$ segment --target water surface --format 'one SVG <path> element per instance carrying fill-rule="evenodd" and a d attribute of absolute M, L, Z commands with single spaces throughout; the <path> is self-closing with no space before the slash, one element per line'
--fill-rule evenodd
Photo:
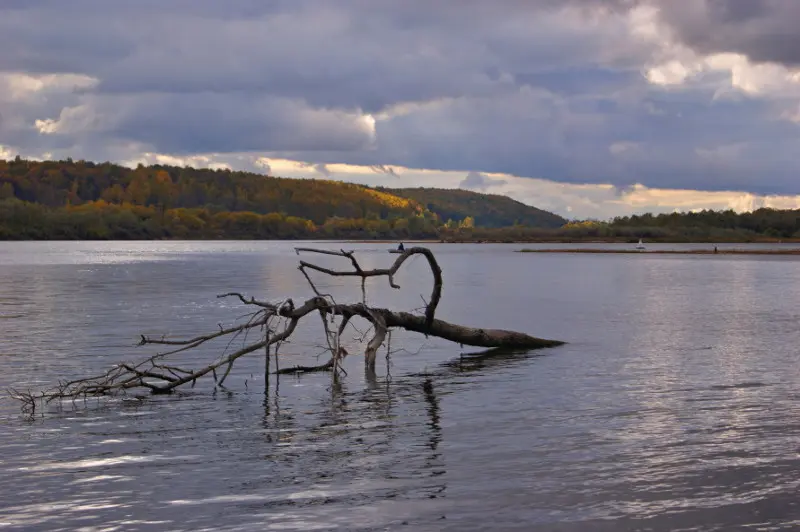
<path fill-rule="evenodd" d="M 265 394 L 262 356 L 241 360 L 226 394 L 201 386 L 177 396 L 63 406 L 31 421 L 19 415 L 17 403 L 0 399 L 0 530 L 481 530 L 795 530 L 800 528 L 800 417 L 796 347 L 800 342 L 800 260 L 793 256 L 715 256 L 516 254 L 519 245 L 435 245 L 431 245 L 443 266 L 445 285 L 439 317 L 468 325 L 509 328 L 570 342 L 563 347 L 504 357 L 468 356 L 479 351 L 398 331 L 393 334 L 390 367 L 381 357 L 376 378 L 365 376 L 360 355 L 346 358 L 347 377 L 336 387 L 327 375 L 284 376 Z M 217 299 L 215 294 L 235 290 L 267 299 L 309 296 L 291 243 L 265 242 L 0 243 L 0 387 L 35 387 L 105 369 L 118 360 L 133 360 L 152 352 L 134 347 L 139 334 L 191 335 L 228 324 L 244 313 L 237 302 Z M 421 258 L 396 278 L 402 289 L 394 291 L 378 280 L 370 286 L 371 303 L 409 309 L 420 306 L 431 285 Z M 315 362 L 322 339 L 315 318 L 282 351 L 281 364 Z M 318 244 L 359 250 L 365 267 L 391 263 L 386 244 Z M 341 301 L 359 297 L 357 285 L 345 278 L 319 283 Z M 197 366 L 220 352 L 212 347 L 186 356 L 183 363 Z M 350 331 L 346 345 L 358 351 L 358 333 Z"/>

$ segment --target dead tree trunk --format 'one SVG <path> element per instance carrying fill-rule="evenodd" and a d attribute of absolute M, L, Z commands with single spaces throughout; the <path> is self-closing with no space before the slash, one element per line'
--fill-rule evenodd
<path fill-rule="evenodd" d="M 320 366 L 298 366 L 282 369 L 276 368 L 275 373 L 314 371 L 332 371 L 336 376 L 341 370 L 340 361 L 349 353 L 341 345 L 341 337 L 354 317 L 359 317 L 371 323 L 372 335 L 365 348 L 365 368 L 374 370 L 378 351 L 385 342 L 389 329 L 398 328 L 448 340 L 464 345 L 484 347 L 539 348 L 558 346 L 564 342 L 537 338 L 524 333 L 504 330 L 471 328 L 447 322 L 435 317 L 443 288 L 442 271 L 433 253 L 425 247 L 412 247 L 400 254 L 390 268 L 365 270 L 359 264 L 353 251 L 335 251 L 296 247 L 296 253 L 315 253 L 347 258 L 353 270 L 334 270 L 301 260 L 298 267 L 315 295 L 298 306 L 290 299 L 275 303 L 260 301 L 235 293 L 224 294 L 217 297 L 237 297 L 243 304 L 257 308 L 244 324 L 186 340 L 159 339 L 142 336 L 139 345 L 164 345 L 173 347 L 136 363 L 119 363 L 102 375 L 61 383 L 51 389 L 35 393 L 11 390 L 11 396 L 23 401 L 23 408 L 33 411 L 38 400 L 48 402 L 59 399 L 114 395 L 143 388 L 155 393 L 168 393 L 177 388 L 189 384 L 194 385 L 198 379 L 211 375 L 216 386 L 222 387 L 236 360 L 253 352 L 264 350 L 268 361 L 270 348 L 277 354 L 280 345 L 291 337 L 300 321 L 311 314 L 318 314 L 322 322 L 330 360 Z M 366 279 L 373 277 L 386 277 L 390 286 L 397 289 L 394 277 L 401 266 L 413 255 L 422 255 L 427 261 L 433 276 L 433 290 L 421 314 L 369 307 L 366 298 Z M 237 337 L 257 330 L 262 332 L 260 339 L 232 353 L 223 355 L 204 367 L 195 369 L 177 367 L 171 361 L 171 356 L 222 337 Z M 313 282 L 309 270 L 333 276 L 357 277 L 361 280 L 361 301 L 356 303 L 338 303 L 331 295 L 321 293 Z"/>

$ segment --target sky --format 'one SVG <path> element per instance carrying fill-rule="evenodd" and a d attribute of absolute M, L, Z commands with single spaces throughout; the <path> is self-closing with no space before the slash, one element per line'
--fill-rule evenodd
<path fill-rule="evenodd" d="M 156 163 L 245 170 L 289 177 L 338 179 L 372 185 L 459 188 L 504 195 L 571 218 L 602 219 L 639 212 L 800 207 L 800 181 L 795 174 L 795 155 L 800 147 L 800 1 L 785 0 L 225 0 L 1 0 L 0 5 L 0 157 L 107 160 L 129 165 Z"/>

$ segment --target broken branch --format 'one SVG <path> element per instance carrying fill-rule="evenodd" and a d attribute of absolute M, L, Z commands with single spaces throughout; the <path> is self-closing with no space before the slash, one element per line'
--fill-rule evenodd
<path fill-rule="evenodd" d="M 222 386 L 233 370 L 237 359 L 264 348 L 268 360 L 270 348 L 274 345 L 276 361 L 275 374 L 317 371 L 333 371 L 334 375 L 344 372 L 340 364 L 348 352 L 342 344 L 342 335 L 354 317 L 363 318 L 371 324 L 374 331 L 365 348 L 365 366 L 368 371 L 374 371 L 378 351 L 385 342 L 392 329 L 398 328 L 471 346 L 533 349 L 561 345 L 560 341 L 537 338 L 524 333 L 499 329 L 473 328 L 450 323 L 435 317 L 442 293 L 442 270 L 432 252 L 425 247 L 412 247 L 401 253 L 390 267 L 366 270 L 361 267 L 353 251 L 336 251 L 297 247 L 295 251 L 348 258 L 353 270 L 335 270 L 300 260 L 299 269 L 307 280 L 314 295 L 297 308 L 290 298 L 275 304 L 257 300 L 237 292 L 222 294 L 218 298 L 234 297 L 244 304 L 259 307 L 244 324 L 225 328 L 221 326 L 217 332 L 181 340 L 142 336 L 138 345 L 164 345 L 177 347 L 166 352 L 158 353 L 135 364 L 120 363 L 98 376 L 61 383 L 53 388 L 36 393 L 11 390 L 11 396 L 23 402 L 23 409 L 34 412 L 38 400 L 47 403 L 58 399 L 115 395 L 132 389 L 143 388 L 153 393 L 168 393 L 188 383 L 193 384 L 209 374 L 213 374 L 215 386 Z M 365 279 L 373 277 L 386 277 L 390 286 L 398 290 L 394 277 L 403 264 L 413 255 L 423 255 L 427 260 L 433 279 L 433 290 L 422 315 L 368 306 L 366 299 Z M 291 337 L 300 321 L 312 313 L 318 313 L 321 319 L 330 360 L 318 366 L 297 366 L 281 369 L 276 366 L 279 346 Z M 242 333 L 244 346 L 234 352 L 223 356 L 201 368 L 187 369 L 166 363 L 172 356 L 226 336 L 231 336 L 228 345 Z M 335 276 L 357 277 L 361 279 L 362 301 L 358 303 L 337 303 L 330 294 L 321 294 L 312 281 L 309 271 Z M 247 345 L 247 334 L 259 329 L 264 332 L 261 338 Z M 217 378 L 217 371 L 223 367 L 221 377 Z M 267 383 L 270 369 L 267 364 Z"/>

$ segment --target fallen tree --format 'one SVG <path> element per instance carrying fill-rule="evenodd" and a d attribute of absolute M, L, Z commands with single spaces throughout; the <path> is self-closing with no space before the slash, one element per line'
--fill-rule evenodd
<path fill-rule="evenodd" d="M 352 270 L 335 270 L 301 260 L 298 267 L 315 295 L 298 306 L 290 299 L 274 303 L 254 299 L 235 292 L 217 296 L 238 298 L 244 305 L 256 308 L 241 325 L 221 329 L 213 333 L 182 340 L 142 336 L 138 346 L 152 345 L 169 346 L 167 350 L 135 363 L 120 363 L 98 376 L 62 382 L 50 389 L 34 393 L 11 390 L 11 396 L 23 402 L 23 410 L 34 412 L 38 400 L 47 403 L 57 400 L 117 395 L 136 389 L 145 389 L 156 394 L 169 393 L 184 385 L 194 386 L 199 379 L 210 375 L 216 387 L 224 388 L 224 383 L 239 358 L 255 352 L 264 352 L 266 361 L 265 384 L 269 386 L 269 374 L 297 373 L 315 371 L 331 371 L 336 379 L 342 371 L 341 360 L 350 353 L 341 345 L 341 338 L 353 318 L 362 318 L 370 324 L 371 336 L 364 351 L 366 371 L 374 372 L 378 350 L 385 344 L 391 329 L 398 328 L 448 340 L 463 345 L 492 348 L 532 349 L 557 346 L 564 342 L 534 337 L 524 333 L 506 330 L 474 328 L 450 323 L 437 318 L 436 313 L 442 294 L 442 271 L 433 253 L 425 247 L 412 247 L 400 253 L 390 268 L 365 270 L 358 262 L 353 251 L 336 251 L 308 248 L 295 248 L 296 252 L 328 255 L 349 259 Z M 373 277 L 386 277 L 391 288 L 400 289 L 395 280 L 396 274 L 409 257 L 422 255 L 427 261 L 433 276 L 433 289 L 420 314 L 373 307 L 367 304 L 366 280 Z M 320 316 L 330 360 L 319 366 L 297 366 L 281 369 L 277 367 L 279 347 L 292 336 L 301 320 L 313 314 Z M 230 345 L 238 336 L 259 331 L 259 338 L 232 353 L 221 355 L 203 368 L 180 368 L 171 361 L 176 355 L 222 337 L 231 337 Z M 316 272 L 335 277 L 356 277 L 361 281 L 361 301 L 356 303 L 339 303 L 329 294 L 321 293 L 313 281 L 310 272 Z M 275 354 L 276 370 L 270 371 L 270 352 Z"/>

